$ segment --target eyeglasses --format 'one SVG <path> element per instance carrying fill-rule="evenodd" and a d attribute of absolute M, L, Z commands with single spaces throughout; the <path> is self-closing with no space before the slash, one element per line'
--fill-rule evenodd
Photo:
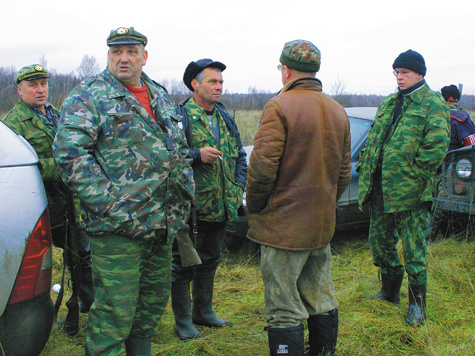
<path fill-rule="evenodd" d="M 404 70 L 400 71 L 394 70 L 393 73 L 395 77 L 396 75 L 396 77 L 400 74 L 404 77 L 408 76 L 408 75 L 413 72 L 409 70 Z"/>
<path fill-rule="evenodd" d="M 278 71 L 282 71 L 284 68 L 285 67 L 281 64 L 277 65 L 277 67 Z"/>

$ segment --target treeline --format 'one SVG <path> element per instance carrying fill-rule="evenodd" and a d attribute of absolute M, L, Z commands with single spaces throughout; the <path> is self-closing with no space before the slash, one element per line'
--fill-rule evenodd
<path fill-rule="evenodd" d="M 227 90 L 223 93 L 221 101 L 227 107 L 229 111 L 238 110 L 262 110 L 267 101 L 273 97 L 276 93 L 261 91 L 254 87 L 250 87 L 247 93 L 231 93 Z M 83 79 L 73 72 L 66 74 L 62 74 L 53 69 L 48 71 L 51 76 L 49 83 L 49 102 L 56 107 L 60 108 L 63 102 L 72 89 Z M 0 67 L 0 116 L 6 114 L 15 104 L 19 98 L 14 80 L 14 76 L 17 70 L 13 67 Z M 340 93 L 336 95 L 328 94 L 345 107 L 378 106 L 385 96 L 381 95 L 347 94 Z M 164 79 L 159 82 L 168 90 L 174 103 L 178 103 L 192 94 L 182 81 Z M 475 110 L 475 95 L 463 95 L 461 102 L 462 107 L 467 110 Z"/>

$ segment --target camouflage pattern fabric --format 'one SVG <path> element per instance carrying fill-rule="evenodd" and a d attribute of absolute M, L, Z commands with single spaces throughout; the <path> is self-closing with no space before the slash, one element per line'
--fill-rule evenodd
<path fill-rule="evenodd" d="M 425 237 L 425 229 L 428 225 L 429 216 L 429 212 L 427 204 L 414 209 L 389 214 L 384 212 L 380 181 L 377 179 L 373 188 L 375 193 L 370 205 L 370 218 L 369 247 L 372 252 L 374 265 L 381 268 L 381 272 L 385 274 L 400 275 L 404 273 L 404 267 L 408 275 L 409 284 L 422 284 L 427 283 L 427 274 L 428 266 L 427 247 Z M 399 238 L 402 243 L 404 262 L 399 259 L 397 245 Z"/>
<path fill-rule="evenodd" d="M 154 238 L 156 229 L 167 229 L 168 243 L 172 243 L 177 231 L 184 226 L 189 217 L 190 205 L 194 196 L 194 185 L 190 160 L 187 156 L 188 148 L 181 130 L 181 121 L 166 91 L 142 73 L 142 81 L 146 84 L 151 100 L 150 104 L 159 123 L 153 119 L 135 97 L 106 69 L 98 75 L 87 79 L 72 91 L 64 103 L 53 150 L 56 163 L 63 179 L 80 200 L 84 223 L 89 234 L 100 234 L 115 233 L 138 239 Z"/>
<path fill-rule="evenodd" d="M 171 280 L 171 245 L 167 245 L 164 231 L 158 240 L 135 240 L 114 234 L 100 236 L 91 236 L 90 241 L 91 245 L 94 288 L 96 292 L 96 299 L 90 310 L 86 335 L 86 355 L 120 355 L 125 351 L 122 344 L 129 336 L 140 337 L 149 337 L 156 334 L 157 326 L 167 304 L 170 292 Z"/>
<path fill-rule="evenodd" d="M 54 163 L 52 148 L 53 143 L 56 132 L 56 128 L 47 120 L 40 115 L 36 113 L 20 99 L 8 114 L 1 120 L 19 135 L 23 137 L 29 142 L 36 152 L 40 161 L 40 171 L 45 187 L 47 195 L 51 224 L 53 228 L 64 226 L 66 205 L 66 198 L 65 187 L 61 180 Z M 52 111 L 59 117 L 60 113 L 56 108 L 52 107 Z"/>
<path fill-rule="evenodd" d="M 320 68 L 321 58 L 321 51 L 312 43 L 305 40 L 294 40 L 285 44 L 280 57 L 280 62 L 290 68 L 305 72 L 318 72 Z"/>
<path fill-rule="evenodd" d="M 449 142 L 450 122 L 449 111 L 441 95 L 431 90 L 426 83 L 422 88 L 404 96 L 403 101 L 402 112 L 390 135 L 381 160 L 382 164 L 382 189 L 385 214 L 416 208 L 422 203 L 432 201 L 432 186 L 434 177 L 445 156 Z M 380 105 L 377 112 L 358 166 L 359 174 L 359 202 L 360 208 L 370 200 L 374 177 L 382 151 L 384 137 L 391 121 L 400 93 L 396 93 L 387 97 Z"/>
<path fill-rule="evenodd" d="M 261 269 L 262 277 L 265 288 L 265 310 L 264 314 L 269 327 L 281 328 L 298 326 L 310 316 L 325 314 L 338 307 L 338 302 L 335 297 L 335 290 L 332 279 L 331 249 L 329 244 L 324 247 L 308 251 L 293 251 L 278 249 L 269 246 L 261 245 Z"/>
<path fill-rule="evenodd" d="M 238 158 L 238 137 L 234 134 L 230 133 L 225 123 L 218 110 L 214 109 L 214 114 L 219 123 L 220 135 L 220 145 L 218 146 L 217 142 L 209 126 L 206 112 L 191 98 L 184 106 L 190 122 L 192 131 L 193 148 L 197 149 L 209 146 L 219 149 L 222 153 L 222 160 L 218 159 L 212 164 L 203 164 L 205 163 L 194 164 L 194 178 L 196 185 L 196 199 L 197 219 L 212 222 L 222 222 L 226 220 L 234 221 L 238 220 L 238 215 L 237 210 L 242 204 L 242 200 L 244 188 L 244 184 L 235 180 L 235 176 L 236 162 Z"/>

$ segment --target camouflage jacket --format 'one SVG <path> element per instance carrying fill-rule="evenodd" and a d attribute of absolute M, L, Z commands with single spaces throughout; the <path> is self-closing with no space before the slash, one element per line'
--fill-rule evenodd
<path fill-rule="evenodd" d="M 36 152 L 39 158 L 40 164 L 40 171 L 46 190 L 48 201 L 48 206 L 52 227 L 55 227 L 64 223 L 66 204 L 66 189 L 55 167 L 52 150 L 52 146 L 56 131 L 55 126 L 36 113 L 20 99 L 8 114 L 1 120 L 19 135 L 23 137 L 29 142 Z M 60 115 L 59 111 L 53 107 L 54 114 Z"/>
<path fill-rule="evenodd" d="M 221 103 L 215 105 L 214 115 L 217 115 L 220 129 L 220 142 L 219 146 L 209 126 L 206 112 L 196 104 L 195 100 L 191 97 L 177 105 L 177 112 L 182 115 L 185 134 L 190 147 L 189 154 L 193 159 L 194 178 L 196 183 L 196 202 L 197 216 L 199 220 L 215 222 L 222 222 L 226 220 L 234 221 L 238 219 L 238 209 L 242 204 L 243 192 L 246 184 L 247 172 L 246 154 L 243 148 L 238 128 L 233 118 L 227 111 Z M 217 160 L 212 164 L 205 164 L 201 162 L 199 148 L 209 146 L 219 149 L 222 153 L 223 160 Z"/>
<path fill-rule="evenodd" d="M 160 125 L 151 117 L 135 97 L 107 70 L 84 81 L 71 92 L 63 105 L 62 114 L 53 148 L 53 154 L 61 175 L 69 187 L 80 199 L 84 222 L 88 231 L 94 234 L 113 232 L 133 238 L 154 238 L 155 230 L 166 229 L 168 233 L 168 242 L 171 243 L 177 232 L 187 222 L 194 191 L 194 185 L 187 144 L 180 128 L 181 122 L 165 90 L 142 73 L 142 80 L 147 85 L 152 109 Z"/>
<path fill-rule="evenodd" d="M 421 88 L 403 96 L 402 112 L 389 134 L 381 161 L 383 199 L 385 212 L 390 213 L 413 209 L 421 203 L 432 201 L 431 191 L 434 177 L 439 166 L 443 160 L 447 151 L 450 135 L 450 118 L 448 108 L 440 94 L 431 90 L 426 83 Z M 370 200 L 374 177 L 378 164 L 384 139 L 392 118 L 394 110 L 401 93 L 395 93 L 383 100 L 378 109 L 358 166 L 359 172 L 359 202 L 360 208 Z"/>

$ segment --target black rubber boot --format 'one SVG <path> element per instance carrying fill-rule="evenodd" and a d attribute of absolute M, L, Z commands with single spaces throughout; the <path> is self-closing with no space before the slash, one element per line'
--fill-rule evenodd
<path fill-rule="evenodd" d="M 399 295 L 404 275 L 402 274 L 391 274 L 381 273 L 382 289 L 374 296 L 368 298 L 371 299 L 378 299 L 390 302 L 396 304 L 400 304 L 400 295 Z"/>
<path fill-rule="evenodd" d="M 216 327 L 233 326 L 232 322 L 217 317 L 212 307 L 214 280 L 214 275 L 204 276 L 195 276 L 193 283 L 193 323 L 204 326 L 211 327 Z"/>
<path fill-rule="evenodd" d="M 201 338 L 204 336 L 195 328 L 192 322 L 191 313 L 190 283 L 176 283 L 172 282 L 171 293 L 172 307 L 175 319 L 175 323 L 174 327 L 176 335 L 182 340 L 189 340 Z"/>
<path fill-rule="evenodd" d="M 406 324 L 409 326 L 418 326 L 423 325 L 426 319 L 426 284 L 420 284 L 418 285 L 409 285 L 409 308 L 408 313 L 406 319 Z"/>
<path fill-rule="evenodd" d="M 152 356 L 151 349 L 151 337 L 147 337 L 143 338 L 139 337 L 129 336 L 129 338 L 124 342 L 126 350 L 126 356 Z"/>
<path fill-rule="evenodd" d="M 287 328 L 267 328 L 269 348 L 270 352 L 270 356 L 304 356 L 304 330 L 303 325 L 299 325 L 299 326 Z"/>
<path fill-rule="evenodd" d="M 311 316 L 308 320 L 309 339 L 310 349 L 306 355 L 311 356 L 334 356 L 336 348 L 338 333 L 338 310 L 334 309 L 327 314 Z"/>

